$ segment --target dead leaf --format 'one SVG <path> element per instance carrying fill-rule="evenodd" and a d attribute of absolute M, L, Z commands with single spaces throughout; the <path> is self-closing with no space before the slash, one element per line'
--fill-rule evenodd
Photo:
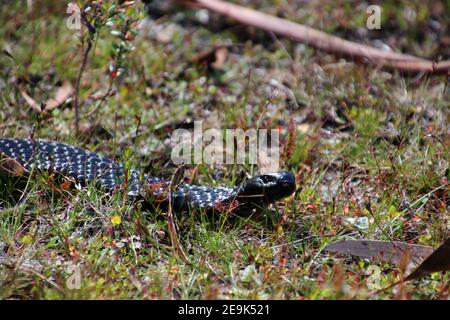
<path fill-rule="evenodd" d="M 405 278 L 398 281 L 392 284 L 387 287 L 378 291 L 381 292 L 387 290 L 401 283 L 412 280 L 421 278 L 434 272 L 445 271 L 450 271 L 450 237 L 437 249 L 424 260 L 410 275 Z"/>
<path fill-rule="evenodd" d="M 39 113 L 41 113 L 43 112 L 41 107 L 34 99 L 29 96 L 25 90 L 20 90 L 20 92 L 22 96 L 29 105 L 32 108 Z"/>
<path fill-rule="evenodd" d="M 220 69 L 225 63 L 227 59 L 228 55 L 228 49 L 225 47 L 219 47 L 215 52 L 215 61 L 212 63 L 211 64 L 212 67 L 216 69 Z"/>
<path fill-rule="evenodd" d="M 28 172 L 27 171 L 21 164 L 14 159 L 5 155 L 0 154 L 0 174 L 11 177 L 15 177 L 24 175 Z"/>
<path fill-rule="evenodd" d="M 73 88 L 70 82 L 68 81 L 64 81 L 63 86 L 59 87 L 54 98 L 47 100 L 46 105 L 46 110 L 50 111 L 51 110 L 63 104 L 73 93 Z"/>
<path fill-rule="evenodd" d="M 415 271 L 405 278 L 404 281 L 407 281 L 420 278 L 434 272 L 445 271 L 450 271 L 450 237 L 426 259 L 417 267 Z"/>
<path fill-rule="evenodd" d="M 203 64 L 204 63 L 213 68 L 218 69 L 222 68 L 226 61 L 228 57 L 228 48 L 233 45 L 216 45 L 211 49 L 201 52 L 192 58 L 191 62 L 199 64 Z"/>
<path fill-rule="evenodd" d="M 65 190 L 69 190 L 72 184 L 73 183 L 69 180 L 65 180 L 61 185 L 61 189 Z"/>
<path fill-rule="evenodd" d="M 411 261 L 421 260 L 430 255 L 433 251 L 432 247 L 401 242 L 380 241 L 372 240 L 340 240 L 329 245 L 324 249 L 329 252 L 342 253 L 364 258 L 368 258 L 380 261 L 396 264 L 400 264 L 406 255 L 409 255 Z"/>
<path fill-rule="evenodd" d="M 64 103 L 73 93 L 74 89 L 69 81 L 64 81 L 63 86 L 59 87 L 54 98 L 51 98 L 42 105 L 38 103 L 31 97 L 28 94 L 24 89 L 20 90 L 22 96 L 30 106 L 34 110 L 39 113 L 44 114 L 48 114 L 48 112 L 58 107 Z"/>

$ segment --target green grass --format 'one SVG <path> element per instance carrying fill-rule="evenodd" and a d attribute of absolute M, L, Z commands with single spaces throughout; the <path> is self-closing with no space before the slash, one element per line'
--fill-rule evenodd
<path fill-rule="evenodd" d="M 30 110 L 20 92 L 24 88 L 38 103 L 47 100 L 64 80 L 75 82 L 82 58 L 79 37 L 65 27 L 65 6 L 39 1 L 39 10 L 28 13 L 16 3 L 4 5 L 0 17 L 6 24 L 0 30 L 0 45 L 14 56 L 0 55 L 0 137 L 41 137 L 81 146 L 169 179 L 175 168 L 170 162 L 171 147 L 168 142 L 170 126 L 185 119 L 202 120 L 204 128 L 282 128 L 282 142 L 286 144 L 293 132 L 288 129 L 292 119 L 296 138 L 280 159 L 284 168 L 296 173 L 299 191 L 293 197 L 251 216 L 209 216 L 200 212 L 186 212 L 175 215 L 181 243 L 191 263 L 182 262 L 171 248 L 165 212 L 160 209 L 145 210 L 117 194 L 110 196 L 91 186 L 80 190 L 65 187 L 62 180 L 43 174 L 26 179 L 0 177 L 0 299 L 56 299 L 65 298 L 136 299 L 233 298 L 256 299 L 390 299 L 394 298 L 433 299 L 449 297 L 449 274 L 437 273 L 396 289 L 377 293 L 375 288 L 384 288 L 406 274 L 402 267 L 323 252 L 325 245 L 339 239 L 371 239 L 404 241 L 436 247 L 449 237 L 449 164 L 450 100 L 445 76 L 413 78 L 354 64 L 338 65 L 334 57 L 308 48 L 304 49 L 287 40 L 242 33 L 236 27 L 215 31 L 194 23 L 180 24 L 194 15 L 184 12 L 183 20 L 170 13 L 164 21 L 179 24 L 185 34 L 178 34 L 167 44 L 139 34 L 131 43 L 136 48 L 126 56 L 125 73 L 112 81 L 115 94 L 101 102 L 90 97 L 106 91 L 111 80 L 108 69 L 112 46 L 119 41 L 106 27 L 99 33 L 82 78 L 80 91 L 82 135 L 78 138 L 73 135 L 74 112 L 70 103 L 57 108 L 46 118 Z M 360 27 L 366 12 L 347 6 L 309 4 L 299 8 L 287 1 L 255 1 L 254 6 L 273 13 L 283 12 L 290 19 L 339 34 Z M 398 23 L 379 33 L 368 33 L 371 38 L 386 38 L 388 33 L 397 39 L 398 48 L 414 54 L 435 57 L 441 53 L 436 43 L 420 42 L 417 34 L 429 15 L 429 8 L 416 0 L 411 6 L 417 9 L 420 23 L 415 24 L 403 18 L 401 5 L 386 4 L 385 11 L 389 17 L 398 17 Z M 214 166 L 200 165 L 194 183 L 232 186 L 246 173 L 256 169 L 249 166 Z M 242 44 L 232 50 L 221 70 L 207 70 L 190 62 L 195 55 L 206 48 L 226 41 Z M 283 91 L 273 95 L 272 78 L 292 89 L 299 106 L 294 108 Z M 73 275 L 73 265 L 80 271 L 80 289 L 70 289 L 67 282 Z M 367 216 L 368 225 L 351 225 L 347 219 Z M 375 267 L 383 271 L 372 284 L 368 267 Z M 449 28 L 441 13 L 442 29 Z M 369 200 L 375 220 L 367 209 Z M 193 172 L 194 166 L 187 169 L 187 177 Z M 113 223 L 116 216 L 122 217 L 120 223 Z"/>

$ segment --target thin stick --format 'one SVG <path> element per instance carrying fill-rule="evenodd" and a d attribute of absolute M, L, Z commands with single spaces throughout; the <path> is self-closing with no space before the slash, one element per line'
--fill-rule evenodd
<path fill-rule="evenodd" d="M 87 63 L 88 56 L 90 51 L 92 47 L 92 44 L 90 40 L 87 40 L 87 45 L 84 51 L 82 63 L 77 76 L 75 88 L 74 102 L 75 120 L 75 133 L 78 138 L 79 134 L 79 104 L 78 100 L 79 96 L 80 81 L 81 81 L 82 74 Z"/>
<path fill-rule="evenodd" d="M 176 190 L 182 181 L 182 177 L 184 172 L 184 166 L 179 166 L 176 170 L 172 177 L 171 182 L 168 189 L 168 197 L 169 205 L 167 217 L 168 226 L 168 230 L 172 245 L 173 248 L 178 255 L 185 263 L 190 264 L 190 262 L 181 244 L 178 236 L 177 229 L 174 218 L 172 203 L 172 191 Z"/>
<path fill-rule="evenodd" d="M 87 63 L 88 57 L 93 44 L 92 36 L 96 31 L 95 27 L 90 23 L 86 17 L 85 12 L 85 7 L 81 11 L 81 19 L 83 23 L 88 29 L 87 42 L 83 55 L 83 59 L 77 76 L 75 88 L 74 98 L 75 126 L 75 133 L 78 138 L 79 135 L 79 91 L 81 79 L 84 70 Z"/>

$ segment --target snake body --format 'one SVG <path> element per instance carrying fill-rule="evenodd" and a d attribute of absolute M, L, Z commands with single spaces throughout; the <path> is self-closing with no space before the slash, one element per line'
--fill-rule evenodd
<path fill-rule="evenodd" d="M 137 170 L 131 169 L 126 169 L 125 165 L 116 162 L 104 156 L 70 145 L 51 141 L 36 139 L 0 139 L 0 154 L 3 159 L 11 160 L 20 165 L 27 173 L 35 170 L 56 173 L 84 185 L 94 183 L 106 191 L 111 192 L 124 188 L 129 196 L 133 198 L 143 197 L 147 200 L 154 199 L 161 203 L 166 203 L 171 199 L 174 208 L 181 210 L 189 208 L 194 209 L 220 210 L 226 208 L 243 208 L 247 210 L 276 201 L 293 193 L 295 189 L 295 178 L 291 172 L 282 172 L 254 176 L 242 185 L 234 188 L 201 186 L 183 183 L 171 189 L 171 197 L 166 196 L 171 185 L 170 181 L 144 174 Z"/>

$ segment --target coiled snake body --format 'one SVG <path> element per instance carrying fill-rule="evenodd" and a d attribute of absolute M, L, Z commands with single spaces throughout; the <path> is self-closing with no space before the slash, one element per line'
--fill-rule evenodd
<path fill-rule="evenodd" d="M 159 178 L 142 174 L 137 170 L 127 170 L 123 164 L 119 164 L 108 158 L 77 147 L 61 143 L 43 140 L 21 139 L 0 139 L 0 166 L 3 162 L 3 172 L 5 172 L 5 163 L 12 161 L 23 169 L 21 173 L 28 173 L 34 170 L 46 171 L 59 174 L 84 185 L 94 183 L 106 191 L 111 192 L 124 187 L 131 198 L 143 197 L 147 200 L 157 198 L 159 202 L 167 203 L 169 198 L 166 192 L 170 186 L 170 182 Z M 193 209 L 220 210 L 224 208 L 243 208 L 247 210 L 276 201 L 293 193 L 295 189 L 295 180 L 293 174 L 288 172 L 278 172 L 278 173 L 259 175 L 248 180 L 241 186 L 235 188 L 211 187 L 186 184 L 181 184 L 171 191 L 171 199 L 174 207 L 178 210 L 189 208 Z"/>

